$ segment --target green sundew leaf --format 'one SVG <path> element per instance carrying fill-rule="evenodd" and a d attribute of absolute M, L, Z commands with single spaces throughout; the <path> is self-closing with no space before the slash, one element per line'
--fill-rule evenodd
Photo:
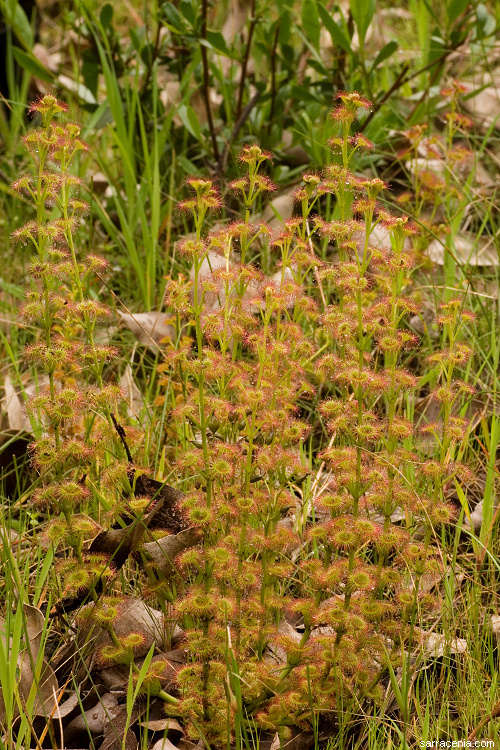
<path fill-rule="evenodd" d="M 429 57 L 428 62 L 430 63 L 442 56 L 444 51 L 446 47 L 446 43 L 439 35 L 439 30 L 436 28 L 430 38 L 429 53 Z"/>
<path fill-rule="evenodd" d="M 192 107 L 186 103 L 177 108 L 177 113 L 183 125 L 198 141 L 201 140 L 201 130 L 199 121 Z"/>
<path fill-rule="evenodd" d="M 135 28 L 130 28 L 129 31 L 129 36 L 131 40 L 133 46 L 136 52 L 140 52 L 141 49 L 143 44 L 143 40 L 141 39 L 140 38 Z"/>
<path fill-rule="evenodd" d="M 484 36 L 489 36 L 495 31 L 496 25 L 495 19 L 493 15 L 488 11 L 487 7 L 483 3 L 479 3 L 476 9 L 476 13 L 477 23 L 483 28 L 479 29 L 478 27 L 478 32 Z"/>
<path fill-rule="evenodd" d="M 345 52 L 349 54 L 352 53 L 351 46 L 340 27 L 332 17 L 321 2 L 317 2 L 318 13 L 321 20 L 331 37 L 333 44 L 341 48 Z"/>
<path fill-rule="evenodd" d="M 447 5 L 446 12 L 449 22 L 454 22 L 466 9 L 469 4 L 469 0 L 451 0 Z"/>
<path fill-rule="evenodd" d="M 289 11 L 285 11 L 280 17 L 279 21 L 279 25 L 278 40 L 281 45 L 285 45 L 289 42 L 291 30 L 291 15 Z"/>
<path fill-rule="evenodd" d="M 162 5 L 161 9 L 163 18 L 168 28 L 174 31 L 181 32 L 181 33 L 186 31 L 185 23 L 176 7 L 170 2 Z"/>
<path fill-rule="evenodd" d="M 302 7 L 302 26 L 307 37 L 312 43 L 316 50 L 319 50 L 320 32 L 321 30 L 318 13 L 318 5 L 316 0 L 304 0 Z"/>
<path fill-rule="evenodd" d="M 350 8 L 352 16 L 357 28 L 361 43 L 364 42 L 366 33 L 375 13 L 376 4 L 375 0 L 350 0 Z"/>
<path fill-rule="evenodd" d="M 179 4 L 179 10 L 184 19 L 186 19 L 191 26 L 191 27 L 195 27 L 197 20 L 197 11 L 193 4 L 193 3 L 182 0 Z"/>
<path fill-rule="evenodd" d="M 393 54 L 398 48 L 398 44 L 394 39 L 385 45 L 380 51 L 377 56 L 374 62 L 372 68 L 373 72 L 379 65 Z"/>
<path fill-rule="evenodd" d="M 197 176 L 203 174 L 202 170 L 199 169 L 193 162 L 183 155 L 180 155 L 176 158 L 179 164 L 185 173 L 190 175 Z"/>
<path fill-rule="evenodd" d="M 207 30 L 206 35 L 206 40 L 200 39 L 200 43 L 212 49 L 218 53 L 231 59 L 232 55 L 228 47 L 224 38 L 220 32 L 215 32 Z"/>
<path fill-rule="evenodd" d="M 20 67 L 32 76 L 48 83 L 52 83 L 54 79 L 54 75 L 44 67 L 32 53 L 24 51 L 17 47 L 13 47 L 12 50 L 14 57 Z"/>
<path fill-rule="evenodd" d="M 108 29 L 111 26 L 113 17 L 113 7 L 110 3 L 106 3 L 102 8 L 100 14 L 100 21 L 104 29 Z"/>

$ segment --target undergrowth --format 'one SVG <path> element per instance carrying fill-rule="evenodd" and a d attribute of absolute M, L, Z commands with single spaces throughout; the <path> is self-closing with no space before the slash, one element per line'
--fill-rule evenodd
<path fill-rule="evenodd" d="M 493 126 L 481 137 L 466 112 L 469 88 L 453 78 L 440 85 L 447 59 L 470 38 L 470 67 L 491 49 L 491 11 L 454 2 L 432 14 L 425 3 L 412 2 L 422 55 L 411 74 L 390 41 L 374 55 L 367 32 L 374 14 L 331 15 L 319 0 L 297 10 L 253 2 L 245 38 L 235 36 L 232 47 L 208 26 L 208 3 L 165 3 L 156 10 L 156 36 L 148 24 L 125 43 L 109 5 L 96 18 L 85 4 L 67 21 L 87 46 L 82 71 L 88 116 L 82 130 L 56 96 L 44 95 L 32 105 L 22 151 L 5 166 L 11 185 L 1 230 L 24 275 L 2 280 L 2 292 L 23 298 L 21 325 L 2 335 L 5 379 L 26 403 L 25 430 L 4 430 L 2 459 L 6 466 L 1 541 L 2 638 L 0 642 L 0 747 L 144 747 L 152 747 L 160 732 L 187 750 L 198 740 L 207 747 L 284 747 L 290 742 L 332 748 L 417 747 L 430 740 L 498 739 L 498 607 L 497 466 L 498 274 L 478 271 L 481 254 L 496 248 L 496 197 L 477 184 L 480 157 L 494 145 Z M 15 100 L 0 124 L 9 149 L 17 149 L 27 76 L 11 82 Z M 309 152 L 309 171 L 285 160 L 285 126 Z M 159 95 L 165 72 L 178 76 L 180 98 L 173 109 Z M 276 190 L 293 191 L 294 208 L 283 222 Z M 320 21 L 338 51 L 330 59 L 320 54 Z M 95 166 L 108 187 L 100 194 L 87 175 Z M 300 75 L 299 37 L 311 59 Z M 97 705 L 105 717 L 97 729 L 88 708 Z M 22 63 L 36 73 L 27 38 Z M 151 311 L 165 339 L 136 309 Z M 323 117 L 332 86 L 335 80 L 335 109 Z M 424 88 L 419 100 L 409 86 L 415 78 Z M 401 13 L 402 38 L 413 35 Z M 194 111 L 196 93 L 206 114 Z M 108 98 L 99 105 L 100 80 Z M 299 106 L 289 110 L 290 90 Z M 96 134 L 110 118 L 114 126 Z"/>
<path fill-rule="evenodd" d="M 106 262 L 94 255 L 82 256 L 73 242 L 79 215 L 89 207 L 75 194 L 81 184 L 71 171 L 72 162 L 86 147 L 75 124 L 55 121 L 65 108 L 49 95 L 32 105 L 42 124 L 24 139 L 37 171 L 18 179 L 12 187 L 32 201 L 36 217 L 14 232 L 14 239 L 33 243 L 37 254 L 30 270 L 32 281 L 22 313 L 39 331 L 22 355 L 46 384 L 27 403 L 35 438 L 29 450 L 39 479 L 26 501 L 45 516 L 37 541 L 52 548 L 57 562 L 48 580 L 53 618 L 77 610 L 75 624 L 105 630 L 109 639 L 97 652 L 99 665 L 129 664 L 136 689 L 161 698 L 169 715 L 180 718 L 187 734 L 215 746 L 233 737 L 238 747 L 257 731 L 299 727 L 316 735 L 337 732 L 354 708 L 383 705 L 385 685 L 408 671 L 413 651 L 427 637 L 421 623 L 436 600 L 421 581 L 446 569 L 440 540 L 458 514 L 448 492 L 472 474 L 456 455 L 470 425 L 459 409 L 475 390 L 461 377 L 472 354 L 462 331 L 475 317 L 464 308 L 464 294 L 442 303 L 435 324 L 442 329 L 442 347 L 426 360 L 434 385 L 428 396 L 438 405 L 437 418 L 419 431 L 434 438 L 433 458 L 422 458 L 412 418 L 419 379 L 411 370 L 419 340 L 406 323 L 420 308 L 411 294 L 410 279 L 416 259 L 411 243 L 418 230 L 406 217 L 389 214 L 378 202 L 384 181 L 357 176 L 350 168 L 357 152 L 374 149 L 367 137 L 349 134 L 360 112 L 369 111 L 371 104 L 355 92 L 338 94 L 332 119 L 339 132 L 329 143 L 335 158 L 322 174 L 306 174 L 294 196 L 300 212 L 277 231 L 251 219 L 255 200 L 275 187 L 264 171 L 273 156 L 256 145 L 243 146 L 239 158 L 244 173 L 229 185 L 244 208 L 242 218 L 210 230 L 210 215 L 221 208 L 221 196 L 212 179 L 188 178 L 189 196 L 179 204 L 193 230 L 177 247 L 191 275 L 168 279 L 164 305 L 177 322 L 177 333 L 162 366 L 160 405 L 167 404 L 175 453 L 172 473 L 184 491 L 176 495 L 163 526 L 190 536 L 176 554 L 170 575 L 148 563 L 146 595 L 163 608 L 171 603 L 171 620 L 181 628 L 185 657 L 167 694 L 158 681 L 165 664 L 136 666 L 136 651 L 145 644 L 141 632 L 115 633 L 127 596 L 117 574 L 142 541 L 166 484 L 152 481 L 132 462 L 139 434 L 121 424 L 122 389 L 104 377 L 106 363 L 117 351 L 95 339 L 97 321 L 110 315 L 92 292 L 92 282 L 106 273 Z M 320 216 L 325 197 L 334 195 L 339 216 L 328 222 Z M 279 270 L 265 277 L 255 261 L 260 255 Z M 370 244 L 376 227 L 386 232 L 384 247 Z M 99 533 L 97 523 L 122 526 Z"/>

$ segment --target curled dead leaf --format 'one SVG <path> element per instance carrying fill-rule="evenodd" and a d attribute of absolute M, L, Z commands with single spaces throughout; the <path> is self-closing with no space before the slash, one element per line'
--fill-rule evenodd
<path fill-rule="evenodd" d="M 119 381 L 119 385 L 123 388 L 126 393 L 127 414 L 131 417 L 137 417 L 141 412 L 144 407 L 144 400 L 140 390 L 137 386 L 133 376 L 131 365 L 128 363 L 123 374 Z"/>
<path fill-rule="evenodd" d="M 175 567 L 173 561 L 182 551 L 197 544 L 200 538 L 197 530 L 191 528 L 182 531 L 176 534 L 168 535 L 157 540 L 143 545 L 143 549 L 147 554 L 156 564 L 160 572 L 167 577 L 171 576 L 175 571 Z"/>
<path fill-rule="evenodd" d="M 87 730 L 93 735 L 99 735 L 104 734 L 105 722 L 116 717 L 120 709 L 117 696 L 111 693 L 105 693 L 94 706 L 76 717 L 71 721 L 65 729 L 65 742 L 69 743 L 81 733 L 85 733 L 88 737 Z"/>

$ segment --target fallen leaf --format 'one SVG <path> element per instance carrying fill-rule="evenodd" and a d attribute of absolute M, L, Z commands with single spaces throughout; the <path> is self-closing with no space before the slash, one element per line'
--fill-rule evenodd
<path fill-rule="evenodd" d="M 158 678 L 162 689 L 168 690 L 173 683 L 179 670 L 186 662 L 186 653 L 184 649 L 177 649 L 170 651 L 161 653 L 154 656 L 151 663 L 164 662 L 164 671 Z M 108 690 L 113 691 L 121 690 L 126 692 L 130 674 L 129 667 L 125 665 L 119 665 L 99 670 L 100 680 Z M 149 713 L 149 719 L 143 724 L 154 731 L 162 731 L 168 724 L 168 722 L 175 722 L 175 719 L 167 719 L 162 712 L 162 705 L 160 701 L 161 710 L 156 717 L 152 708 Z M 166 723 L 164 728 L 152 726 L 150 722 L 160 721 Z M 177 728 L 177 723 L 171 723 L 171 729 Z M 143 662 L 139 661 L 137 664 L 139 670 Z"/>
<path fill-rule="evenodd" d="M 249 9 L 249 4 L 244 0 L 232 0 L 229 5 L 227 16 L 221 31 L 223 37 L 229 48 L 234 42 L 237 35 L 241 32 L 245 25 Z"/>
<path fill-rule="evenodd" d="M 2 412 L 7 414 L 7 428 L 14 430 L 22 430 L 31 431 L 31 424 L 26 411 L 25 402 L 28 398 L 41 392 L 48 387 L 49 380 L 47 375 L 43 374 L 35 381 L 30 377 L 30 373 L 26 372 L 21 378 L 21 382 L 15 385 L 7 372 L 4 378 L 4 397 L 2 400 Z"/>
<path fill-rule="evenodd" d="M 139 343 L 147 347 L 154 352 L 157 353 L 164 339 L 175 340 L 175 330 L 173 326 L 168 323 L 170 316 L 165 313 L 156 311 L 130 314 L 119 311 L 118 312 L 122 322 L 134 335 Z"/>
<path fill-rule="evenodd" d="M 131 417 L 138 417 L 144 407 L 144 400 L 140 390 L 137 386 L 133 376 L 131 365 L 128 363 L 123 374 L 119 381 L 119 385 L 123 388 L 126 394 L 127 414 Z"/>
<path fill-rule="evenodd" d="M 182 734 L 184 733 L 182 727 L 176 719 L 172 718 L 163 717 L 163 718 L 149 720 L 142 722 L 141 721 L 142 725 L 151 731 L 160 732 L 171 731 L 173 730 Z"/>
<path fill-rule="evenodd" d="M 183 738 L 177 741 L 177 749 L 180 750 L 195 750 L 195 748 L 198 748 L 198 745 L 184 738 Z"/>
<path fill-rule="evenodd" d="M 285 161 L 293 166 L 304 166 L 310 163 L 311 159 L 310 156 L 303 146 L 298 143 L 294 145 L 294 137 L 292 132 L 288 130 L 284 130 L 282 134 L 283 149 Z"/>
<path fill-rule="evenodd" d="M 463 102 L 464 107 L 474 119 L 478 127 L 483 131 L 487 130 L 493 125 L 496 129 L 500 128 L 500 95 L 499 91 L 500 81 L 500 75 L 497 71 L 492 78 L 486 75 L 483 77 L 482 82 L 477 88 L 477 93 L 467 97 Z"/>
<path fill-rule="evenodd" d="M 294 211 L 295 200 L 294 196 L 295 190 L 289 190 L 273 199 L 266 207 L 263 213 L 263 220 L 268 223 L 272 230 L 276 230 L 281 228 L 283 222 L 291 218 Z"/>
<path fill-rule="evenodd" d="M 462 654 L 466 654 L 468 650 L 468 645 L 466 640 L 462 638 L 449 638 L 444 634 L 431 633 L 428 638 L 425 646 L 427 654 L 431 655 L 435 657 L 440 657 L 446 654 L 453 654 L 457 655 Z"/>
<path fill-rule="evenodd" d="M 114 623 L 114 632 L 118 638 L 128 635 L 132 632 L 141 634 L 144 639 L 143 645 L 135 651 L 137 657 L 145 656 L 154 643 L 161 645 L 166 639 L 166 624 L 163 612 L 149 607 L 140 599 L 128 598 L 118 605 L 118 615 Z M 96 641 L 96 649 L 107 643 L 112 643 L 109 633 L 104 630 Z"/>
<path fill-rule="evenodd" d="M 32 52 L 39 62 L 48 70 L 53 73 L 57 73 L 60 65 L 62 56 L 60 52 L 50 52 L 42 43 L 36 42 L 33 46 Z"/>
<path fill-rule="evenodd" d="M 143 714 L 147 712 L 149 703 L 148 701 L 142 701 L 135 704 L 130 716 L 126 705 L 120 706 L 120 710 L 105 722 L 105 732 L 104 741 L 98 750 L 137 750 L 139 746 L 132 727 L 135 723 Z M 127 724 L 129 726 L 125 739 L 125 748 L 123 745 L 123 737 Z"/>
<path fill-rule="evenodd" d="M 172 561 L 184 550 L 197 544 L 200 538 L 198 532 L 194 529 L 187 529 L 178 533 L 165 536 L 156 541 L 143 544 L 142 548 L 157 566 L 160 572 L 168 578 L 175 573 L 175 567 Z"/>
<path fill-rule="evenodd" d="M 20 653 L 17 659 L 17 666 L 19 674 L 18 683 L 18 689 L 21 700 L 26 703 L 30 696 L 31 691 L 35 686 L 35 698 L 32 712 L 34 716 L 49 716 L 54 714 L 57 709 L 57 696 L 59 689 L 58 681 L 52 669 L 44 658 L 40 658 L 40 652 L 45 624 L 44 614 L 37 608 L 23 602 L 23 608 L 27 636 L 25 649 Z M 0 691 L 0 723 L 5 722 L 5 706 L 1 690 Z M 38 663 L 40 670 L 39 675 L 36 679 L 33 669 Z M 15 705 L 14 718 L 19 715 L 16 703 Z"/>
<path fill-rule="evenodd" d="M 23 397 L 19 387 L 15 387 L 9 375 L 6 374 L 4 380 L 4 389 L 3 410 L 7 415 L 7 425 L 10 430 L 30 430 L 31 426 L 27 415 Z"/>
<path fill-rule="evenodd" d="M 69 743 L 81 733 L 85 733 L 88 738 L 88 732 L 95 736 L 104 734 L 105 722 L 117 716 L 121 708 L 118 704 L 118 697 L 111 693 L 105 693 L 93 707 L 75 717 L 67 726 L 64 733 L 65 744 Z"/>
<path fill-rule="evenodd" d="M 451 251 L 460 264 L 467 264 L 477 266 L 495 267 L 499 265 L 499 258 L 493 237 L 487 238 L 479 237 L 472 233 L 467 233 L 463 232 L 456 235 Z M 436 239 L 431 242 L 427 249 L 427 255 L 432 262 L 440 266 L 444 265 L 444 259 L 447 252 L 446 241 L 441 241 Z"/>
<path fill-rule="evenodd" d="M 491 630 L 493 636 L 496 643 L 497 648 L 500 647 L 500 615 L 496 614 L 492 614 L 490 618 L 490 622 Z"/>
<path fill-rule="evenodd" d="M 152 750 L 179 750 L 168 738 L 162 738 L 153 745 Z"/>

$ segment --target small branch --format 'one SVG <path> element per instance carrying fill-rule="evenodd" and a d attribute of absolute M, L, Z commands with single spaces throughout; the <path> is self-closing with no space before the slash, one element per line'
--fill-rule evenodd
<path fill-rule="evenodd" d="M 241 74 L 235 118 L 238 120 L 241 114 L 242 104 L 245 84 L 247 72 L 248 62 L 250 54 L 253 35 L 257 20 L 255 16 L 255 10 L 256 0 L 252 0 L 252 4 L 250 14 L 250 23 L 247 43 L 242 63 Z"/>
<path fill-rule="evenodd" d="M 239 118 L 235 124 L 224 149 L 224 151 L 219 161 L 221 173 L 224 173 L 227 166 L 227 162 L 229 155 L 231 145 L 237 136 L 242 127 L 260 98 L 261 92 L 257 91 L 244 108 Z"/>
<path fill-rule="evenodd" d="M 362 127 L 360 128 L 360 132 L 363 132 L 375 115 L 380 109 L 385 102 L 389 99 L 392 94 L 411 78 L 405 79 L 404 78 L 409 68 L 409 64 L 405 64 L 402 70 L 392 85 L 379 101 L 375 103 L 374 107 L 363 123 Z"/>
<path fill-rule="evenodd" d="M 270 59 L 271 63 L 271 96 L 269 120 L 267 130 L 269 134 L 274 115 L 276 92 L 276 70 L 277 50 L 277 46 L 280 27 L 278 22 L 275 32 L 273 46 Z"/>
<path fill-rule="evenodd" d="M 126 437 L 124 429 L 121 424 L 118 423 L 113 413 L 111 413 L 110 416 L 116 431 L 124 447 L 127 457 L 128 463 L 133 464 L 132 457 L 128 445 L 126 441 Z"/>
<path fill-rule="evenodd" d="M 393 93 L 412 80 L 436 65 L 440 64 L 440 69 L 451 53 L 457 50 L 460 44 L 457 44 L 456 46 L 446 51 L 440 56 L 417 71 L 406 77 L 405 75 L 409 68 L 409 64 L 405 64 L 401 72 L 392 85 L 379 101 L 375 103 L 373 109 L 363 123 L 360 132 L 363 132 L 384 103 L 388 100 Z M 426 96 L 428 89 L 423 92 L 423 97 L 418 101 L 407 120 L 411 118 L 415 110 Z"/>
<path fill-rule="evenodd" d="M 209 84 L 209 69 L 207 51 L 206 45 L 200 44 L 203 70 L 203 85 L 202 90 L 213 149 L 215 162 L 218 162 L 220 158 L 216 137 L 209 96 L 210 89 Z M 201 38 L 206 41 L 208 6 L 208 0 L 202 0 L 202 17 Z"/>
<path fill-rule="evenodd" d="M 474 730 L 469 734 L 468 739 L 470 741 L 474 740 L 477 736 L 480 731 L 492 720 L 500 715 L 500 702 L 498 702 L 493 708 L 491 712 L 481 720 Z"/>
<path fill-rule="evenodd" d="M 141 89 L 140 94 L 140 99 L 145 95 L 150 80 L 153 67 L 159 53 L 160 41 L 160 37 L 161 33 L 162 25 L 161 21 L 158 21 L 158 25 L 156 34 L 155 39 L 154 46 L 148 66 Z"/>

